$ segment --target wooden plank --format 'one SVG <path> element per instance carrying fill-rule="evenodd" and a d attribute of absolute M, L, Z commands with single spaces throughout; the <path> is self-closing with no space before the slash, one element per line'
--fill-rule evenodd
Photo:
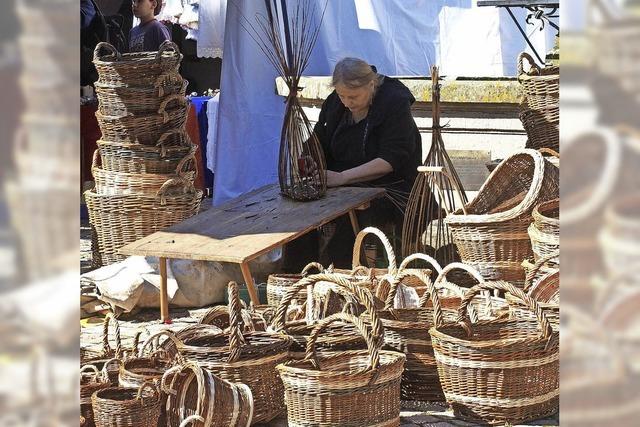
<path fill-rule="evenodd" d="M 342 187 L 328 190 L 326 196 L 319 200 L 307 202 L 298 202 L 282 197 L 276 184 L 261 188 L 218 207 L 214 207 L 166 230 L 160 231 L 123 247 L 119 252 L 125 255 L 136 255 L 242 263 L 248 261 L 339 217 L 358 207 L 384 195 L 384 189 L 376 188 Z"/>

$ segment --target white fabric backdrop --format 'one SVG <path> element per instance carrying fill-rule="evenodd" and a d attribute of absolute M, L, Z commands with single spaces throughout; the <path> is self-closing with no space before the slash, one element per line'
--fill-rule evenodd
<path fill-rule="evenodd" d="M 329 0 L 321 32 L 305 75 L 330 75 L 336 62 L 346 56 L 356 56 L 376 65 L 379 72 L 387 75 L 428 76 L 431 65 L 438 64 L 443 75 L 476 77 L 513 76 L 516 71 L 516 56 L 528 46 L 506 11 L 492 7 L 477 8 L 475 0 Z M 283 99 L 275 94 L 274 81 L 277 75 L 255 43 L 239 24 L 241 13 L 253 22 L 256 13 L 265 13 L 265 2 L 252 0 L 231 0 L 227 8 L 222 75 L 215 163 L 214 206 L 265 184 L 277 182 L 277 165 L 280 129 L 284 110 Z M 549 26 L 543 31 L 528 25 L 526 29 L 541 56 L 552 47 L 555 30 Z M 524 27 L 525 12 L 519 9 L 513 9 Z M 318 10 L 326 0 L 317 0 Z"/>

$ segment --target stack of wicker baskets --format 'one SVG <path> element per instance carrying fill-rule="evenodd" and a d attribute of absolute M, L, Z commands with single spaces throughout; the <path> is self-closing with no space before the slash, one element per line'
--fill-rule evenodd
<path fill-rule="evenodd" d="M 77 113 L 79 67 L 76 53 L 70 54 L 68 47 L 77 43 L 77 33 L 68 29 L 77 27 L 77 20 L 70 15 L 77 3 L 70 0 L 50 1 L 23 1 L 14 2 L 22 31 L 17 39 L 22 72 L 19 81 L 25 106 L 18 128 L 13 148 L 13 155 L 15 175 L 7 180 L 5 189 L 11 214 L 11 222 L 18 238 L 26 279 L 40 279 L 56 274 L 69 267 L 65 260 L 78 252 L 77 223 L 71 220 L 77 213 L 77 185 L 80 175 L 77 165 L 78 146 Z M 14 99 L 5 100 L 15 108 Z"/>
<path fill-rule="evenodd" d="M 99 43 L 94 53 L 94 62 L 100 78 L 95 85 L 99 106 L 96 116 L 102 133 L 92 166 L 95 188 L 84 193 L 93 233 L 93 265 L 97 267 L 118 261 L 123 258 L 118 252 L 120 247 L 156 231 L 182 221 L 198 212 L 202 193 L 194 189 L 193 184 L 196 177 L 195 149 L 184 129 L 187 113 L 186 82 L 177 72 L 182 57 L 176 45 L 165 41 L 157 52 L 121 54 L 107 43 Z"/>
<path fill-rule="evenodd" d="M 559 66 L 548 66 L 540 68 L 529 54 L 522 52 L 518 58 L 518 78 L 523 88 L 524 96 L 520 108 L 520 117 L 528 137 L 527 147 L 536 149 L 547 148 L 559 151 Z M 530 66 L 529 71 L 525 72 L 523 62 L 526 59 Z"/>

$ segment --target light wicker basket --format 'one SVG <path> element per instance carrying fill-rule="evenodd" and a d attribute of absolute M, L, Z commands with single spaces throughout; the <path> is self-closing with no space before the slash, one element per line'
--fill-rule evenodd
<path fill-rule="evenodd" d="M 160 394 L 157 387 L 149 383 L 144 383 L 141 387 L 137 388 L 112 387 L 100 390 L 93 394 L 92 399 L 96 427 L 157 427 L 160 415 L 161 403 Z"/>
<path fill-rule="evenodd" d="M 294 426 L 400 426 L 400 384 L 405 358 L 404 354 L 382 350 L 383 326 L 375 314 L 371 312 L 371 331 L 362 320 L 345 313 L 337 313 L 320 322 L 313 331 L 306 347 L 305 360 L 278 365 L 278 369 L 285 387 L 285 398 L 288 416 L 288 425 Z M 353 325 L 366 341 L 367 350 L 356 350 L 342 351 L 333 355 L 317 355 L 316 350 L 316 341 L 329 325 L 336 322 L 343 322 Z"/>
<path fill-rule="evenodd" d="M 513 154 L 500 163 L 484 183 L 475 199 L 466 206 L 467 215 L 460 210 L 447 216 L 445 222 L 449 227 L 463 262 L 476 268 L 486 280 L 505 280 L 523 287 L 525 272 L 521 265 L 522 261 L 533 257 L 530 238 L 526 231 L 531 222 L 531 213 L 535 206 L 541 202 L 557 198 L 559 194 L 559 169 L 547 162 L 537 150 L 525 149 Z"/>
<path fill-rule="evenodd" d="M 179 74 L 163 74 L 157 78 L 153 85 L 140 87 L 132 86 L 115 86 L 97 82 L 95 85 L 96 95 L 99 102 L 99 111 L 106 116 L 120 116 L 130 114 L 152 114 L 158 111 L 163 101 L 167 96 L 176 95 L 185 96 L 188 81 L 183 79 Z"/>
<path fill-rule="evenodd" d="M 143 196 L 101 195 L 92 190 L 85 191 L 84 195 L 88 210 L 90 223 L 95 231 L 94 252 L 97 256 L 93 261 L 94 266 L 108 265 L 126 258 L 117 251 L 124 245 L 131 243 L 156 231 L 167 228 L 198 213 L 203 191 L 194 189 L 192 185 L 182 179 L 173 179 L 166 182 L 158 192 L 157 196 Z M 179 192 L 171 191 L 177 187 L 181 190 Z"/>
<path fill-rule="evenodd" d="M 430 329 L 439 376 L 447 401 L 452 407 L 456 417 L 476 423 L 486 423 L 500 425 L 509 424 L 514 425 L 549 416 L 557 412 L 559 400 L 559 332 L 552 328 L 539 304 L 521 290 L 506 282 L 485 282 L 475 286 L 466 293 L 459 308 L 457 323 L 444 324 L 441 310 L 434 310 L 434 322 L 436 326 Z M 484 320 L 474 323 L 470 323 L 467 309 L 473 298 L 483 290 L 507 292 L 523 301 L 527 308 L 535 314 L 536 320 L 520 318 Z"/>
<path fill-rule="evenodd" d="M 553 106 L 558 106 L 559 100 L 559 94 L 560 78 L 558 66 L 551 66 L 539 67 L 529 53 L 523 52 L 519 54 L 517 61 L 518 73 L 518 79 L 522 86 L 525 97 L 529 100 L 530 108 L 538 110 Z M 528 62 L 529 70 L 525 72 L 525 60 Z"/>

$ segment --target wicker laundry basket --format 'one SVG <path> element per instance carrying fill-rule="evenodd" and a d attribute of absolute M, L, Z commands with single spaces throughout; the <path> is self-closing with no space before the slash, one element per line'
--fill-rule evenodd
<path fill-rule="evenodd" d="M 200 427 L 208 426 L 213 427 L 248 427 L 251 423 L 254 408 L 251 390 L 247 385 L 239 383 L 231 383 L 218 377 L 208 370 L 193 362 L 186 362 L 167 371 L 162 379 L 162 390 L 168 395 L 167 410 L 167 426 L 185 426 L 190 425 Z"/>
<path fill-rule="evenodd" d="M 199 336 L 176 343 L 181 357 L 188 361 L 196 363 L 227 381 L 246 384 L 251 389 L 254 403 L 254 411 L 252 423 L 266 423 L 280 415 L 284 410 L 283 387 L 275 366 L 288 360 L 288 352 L 291 341 L 288 337 L 264 332 L 242 333 L 241 326 L 240 300 L 238 293 L 238 285 L 231 281 L 228 286 L 230 325 L 229 333 Z"/>
<path fill-rule="evenodd" d="M 103 169 L 110 171 L 128 173 L 138 173 L 167 174 L 174 173 L 178 165 L 183 158 L 196 152 L 197 146 L 191 143 L 189 136 L 184 129 L 173 129 L 163 134 L 154 146 L 98 140 L 97 145 L 100 152 Z"/>
<path fill-rule="evenodd" d="M 96 82 L 95 87 L 96 93 L 99 103 L 98 111 L 107 116 L 120 116 L 130 114 L 152 114 L 158 111 L 162 103 L 167 96 L 176 95 L 185 96 L 186 88 L 189 82 L 183 79 L 179 74 L 163 74 L 157 78 L 153 85 L 137 87 L 135 86 L 115 86 Z"/>
<path fill-rule="evenodd" d="M 444 323 L 441 309 L 434 310 L 434 322 L 436 326 L 430 329 L 440 380 L 448 403 L 452 406 L 455 416 L 476 423 L 503 424 L 518 424 L 552 415 L 558 410 L 559 396 L 559 332 L 553 329 L 538 303 L 528 296 L 521 290 L 506 282 L 485 282 L 475 286 L 466 293 L 459 308 L 457 323 Z M 467 309 L 473 298 L 483 290 L 507 292 L 524 302 L 530 311 L 535 312 L 536 320 L 519 318 L 486 320 L 470 323 Z"/>
<path fill-rule="evenodd" d="M 103 42 L 96 44 L 93 61 L 99 76 L 98 82 L 104 84 L 126 86 L 153 86 L 160 75 L 165 74 L 176 74 L 178 70 L 182 57 L 176 44 L 167 40 L 160 45 L 158 52 L 119 53 L 111 44 Z"/>
<path fill-rule="evenodd" d="M 309 339 L 304 360 L 282 364 L 277 367 L 285 387 L 285 396 L 289 426 L 400 426 L 400 384 L 405 358 L 404 354 L 382 350 L 383 332 L 382 324 L 375 314 L 371 314 L 371 331 L 362 320 L 345 313 L 337 313 L 320 322 L 313 331 Z M 343 351 L 330 355 L 316 354 L 316 341 L 329 325 L 336 322 L 344 322 L 354 325 L 367 342 L 367 350 L 355 350 Z"/>
<path fill-rule="evenodd" d="M 156 145 L 162 135 L 170 130 L 181 129 L 185 126 L 187 117 L 188 105 L 186 98 L 181 95 L 169 95 L 162 101 L 158 111 L 150 114 L 131 114 L 111 116 L 96 112 L 96 116 L 103 140 L 115 142 L 138 143 L 148 145 Z M 170 108 L 170 106 L 177 103 L 176 107 Z"/>
<path fill-rule="evenodd" d="M 150 383 L 146 383 L 138 388 L 110 387 L 98 391 L 93 394 L 92 399 L 96 427 L 157 427 L 160 415 L 161 403 L 160 394 L 158 388 Z"/>
<path fill-rule="evenodd" d="M 525 149 L 513 154 L 500 163 L 484 183 L 475 199 L 466 206 L 466 215 L 460 210 L 448 215 L 445 220 L 450 229 L 463 262 L 476 268 L 486 280 L 503 280 L 512 282 L 522 287 L 524 283 L 524 270 L 521 265 L 522 261 L 533 257 L 530 238 L 526 231 L 531 222 L 531 213 L 535 206 L 541 202 L 557 198 L 559 191 L 559 170 L 544 159 L 538 151 Z"/>

